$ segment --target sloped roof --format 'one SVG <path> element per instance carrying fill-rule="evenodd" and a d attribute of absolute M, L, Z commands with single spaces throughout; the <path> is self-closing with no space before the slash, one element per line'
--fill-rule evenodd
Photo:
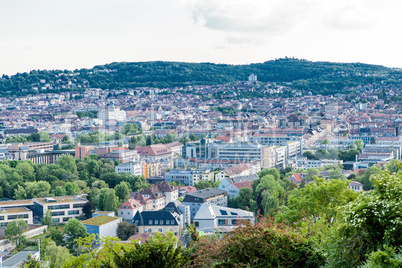
<path fill-rule="evenodd" d="M 156 145 L 143 146 L 139 146 L 134 149 L 142 156 L 155 156 L 162 155 L 166 154 L 171 153 L 171 149 L 167 147 L 163 144 L 154 144 Z"/>
<path fill-rule="evenodd" d="M 252 186 L 251 186 L 253 182 L 254 181 L 246 181 L 248 182 L 243 182 L 233 183 L 233 187 L 234 185 L 237 189 L 246 188 L 246 187 L 252 189 Z"/>
<path fill-rule="evenodd" d="M 131 199 L 129 199 L 122 204 L 121 205 L 119 208 L 119 209 L 123 209 L 124 206 L 125 208 L 126 209 L 135 209 L 140 207 L 144 205 L 142 204 L 138 201 L 134 199 L 129 198 Z"/>

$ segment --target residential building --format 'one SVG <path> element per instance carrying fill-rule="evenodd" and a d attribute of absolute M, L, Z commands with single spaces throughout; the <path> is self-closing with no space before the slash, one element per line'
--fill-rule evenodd
<path fill-rule="evenodd" d="M 137 212 L 131 221 L 137 226 L 137 233 L 153 233 L 157 232 L 162 233 L 167 233 L 168 231 L 172 232 L 177 236 L 181 236 L 182 227 L 181 218 L 179 214 L 175 212 L 171 212 L 164 210 L 158 211 L 147 211 Z"/>
<path fill-rule="evenodd" d="M 227 206 L 227 192 L 225 191 L 213 188 L 208 188 L 192 193 L 187 193 L 183 201 L 183 205 L 187 205 L 190 207 L 191 219 L 192 220 L 200 207 L 203 203 L 207 204 L 223 206 Z"/>
<path fill-rule="evenodd" d="M 130 198 L 122 204 L 120 206 L 118 209 L 118 216 L 122 217 L 125 220 L 129 220 L 131 221 L 134 216 L 138 211 L 141 212 L 144 210 L 144 205 L 142 204 L 138 201 L 134 199 Z"/>
<path fill-rule="evenodd" d="M 255 217 L 253 212 L 243 210 L 208 204 L 203 204 L 199 209 L 194 217 L 194 223 L 198 231 L 213 232 L 217 229 L 223 232 L 227 232 L 233 230 L 239 222 L 244 220 L 253 223 L 255 222 Z"/>
<path fill-rule="evenodd" d="M 348 188 L 355 191 L 359 192 L 363 191 L 363 184 L 360 183 L 355 181 L 353 181 L 349 184 Z"/>
<path fill-rule="evenodd" d="M 169 182 L 178 181 L 183 184 L 187 186 L 193 186 L 197 183 L 203 180 L 213 181 L 214 175 L 214 173 L 208 170 L 173 170 L 165 174 L 165 178 L 166 182 Z"/>
<path fill-rule="evenodd" d="M 155 184 L 148 188 L 145 188 L 138 192 L 134 192 L 130 193 L 131 198 L 135 199 L 145 206 L 143 210 L 159 210 L 165 207 L 167 203 L 178 199 L 178 188 L 171 185 L 165 181 L 163 181 Z"/>
<path fill-rule="evenodd" d="M 128 173 L 132 175 L 137 176 L 143 175 L 143 164 L 139 163 L 141 162 L 136 162 L 132 160 L 129 161 L 124 163 L 122 163 L 115 167 L 115 170 L 117 174 L 126 173 Z"/>

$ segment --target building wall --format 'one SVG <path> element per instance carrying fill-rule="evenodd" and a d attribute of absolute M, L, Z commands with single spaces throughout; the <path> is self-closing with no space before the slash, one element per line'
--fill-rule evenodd
<path fill-rule="evenodd" d="M 169 231 L 173 232 L 176 235 L 181 235 L 181 227 L 178 225 L 144 225 L 142 226 L 137 226 L 138 229 L 138 233 L 145 233 L 145 232 L 149 233 L 153 233 L 157 232 L 162 233 L 166 233 Z"/>

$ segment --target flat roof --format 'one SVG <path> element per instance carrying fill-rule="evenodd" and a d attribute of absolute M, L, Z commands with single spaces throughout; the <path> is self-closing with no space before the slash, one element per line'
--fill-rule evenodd
<path fill-rule="evenodd" d="M 32 200 L 38 201 L 44 204 L 52 204 L 63 203 L 82 202 L 87 202 L 88 200 L 82 197 L 78 196 L 62 196 L 58 197 L 49 197 L 39 198 L 35 198 Z M 45 201 L 48 200 L 50 201 Z"/>
<path fill-rule="evenodd" d="M 93 212 L 93 214 L 107 214 L 105 215 L 112 213 L 112 211 L 95 211 L 97 212 Z"/>
<path fill-rule="evenodd" d="M 0 210 L 0 214 L 18 213 L 28 212 L 32 212 L 32 211 L 26 208 L 20 207 L 22 208 L 12 208 L 4 209 Z"/>
<path fill-rule="evenodd" d="M 120 219 L 120 217 L 114 217 L 101 215 L 81 222 L 83 223 L 81 224 L 87 225 L 91 225 L 98 226 L 111 222 L 115 220 Z"/>
<path fill-rule="evenodd" d="M 33 200 L 31 199 L 26 199 L 22 200 L 14 200 L 4 201 L 0 201 L 0 209 L 1 207 L 10 206 L 15 206 L 19 205 L 20 206 L 29 205 L 33 205 Z"/>
<path fill-rule="evenodd" d="M 38 251 L 22 251 L 14 255 L 2 263 L 3 267 L 16 267 L 29 257 L 28 256 L 28 255 L 32 255 L 32 256 L 38 253 Z"/>

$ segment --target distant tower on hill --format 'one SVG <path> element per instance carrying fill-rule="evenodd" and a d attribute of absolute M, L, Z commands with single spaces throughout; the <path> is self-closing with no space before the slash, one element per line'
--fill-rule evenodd
<path fill-rule="evenodd" d="M 252 74 L 248 77 L 248 81 L 251 82 L 257 82 L 257 75 Z"/>

